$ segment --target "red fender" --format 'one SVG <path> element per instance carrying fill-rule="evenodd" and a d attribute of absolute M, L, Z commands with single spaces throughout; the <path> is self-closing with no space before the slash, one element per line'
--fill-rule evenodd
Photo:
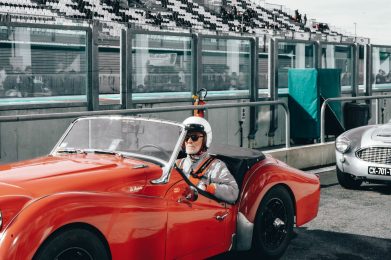
<path fill-rule="evenodd" d="M 165 201 L 157 198 L 124 195 L 120 194 L 115 195 L 77 192 L 59 193 L 33 201 L 18 214 L 3 232 L 0 244 L 0 259 L 31 259 L 40 246 L 50 234 L 62 227 L 74 223 L 83 223 L 93 227 L 103 235 L 109 244 L 113 259 L 122 259 L 127 256 L 132 259 L 140 259 L 146 257 L 150 259 L 163 259 L 165 255 L 165 243 L 160 243 L 165 240 L 167 218 Z"/>
<path fill-rule="evenodd" d="M 245 178 L 243 186 L 243 190 L 239 207 L 239 211 L 243 213 L 250 222 L 254 223 L 255 218 L 257 211 L 262 199 L 270 189 L 277 185 L 282 185 L 289 191 L 292 197 L 296 215 L 296 226 L 300 226 L 316 217 L 318 210 L 320 194 L 320 183 L 318 178 L 314 175 L 305 173 L 299 170 L 292 168 L 285 164 L 273 158 L 268 157 L 253 167 L 253 169 Z"/>

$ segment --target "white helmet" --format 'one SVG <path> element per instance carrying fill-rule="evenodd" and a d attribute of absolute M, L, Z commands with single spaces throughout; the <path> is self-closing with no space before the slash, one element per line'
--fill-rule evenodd
<path fill-rule="evenodd" d="M 205 145 L 207 149 L 208 148 L 210 147 L 212 140 L 212 130 L 210 125 L 207 120 L 201 117 L 191 116 L 184 120 L 183 123 L 186 127 L 187 131 L 200 131 L 205 133 L 206 139 Z"/>

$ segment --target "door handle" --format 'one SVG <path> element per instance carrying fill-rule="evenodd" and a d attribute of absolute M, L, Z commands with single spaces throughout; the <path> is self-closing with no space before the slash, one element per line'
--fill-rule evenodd
<path fill-rule="evenodd" d="M 217 215 L 215 218 L 217 219 L 215 220 L 222 221 L 230 214 L 227 212 L 221 215 Z"/>

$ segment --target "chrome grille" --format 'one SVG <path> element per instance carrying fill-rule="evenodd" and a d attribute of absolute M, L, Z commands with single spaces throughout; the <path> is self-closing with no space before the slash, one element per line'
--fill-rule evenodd
<path fill-rule="evenodd" d="M 365 148 L 360 150 L 355 153 L 358 158 L 368 162 L 383 164 L 391 164 L 391 147 L 372 147 L 368 148 Z"/>

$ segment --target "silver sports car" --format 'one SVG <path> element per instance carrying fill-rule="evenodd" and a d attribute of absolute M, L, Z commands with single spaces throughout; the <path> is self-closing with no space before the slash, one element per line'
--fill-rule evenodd
<path fill-rule="evenodd" d="M 391 121 L 386 124 L 378 125 L 371 125 L 355 128 L 345 132 L 338 137 L 336 141 L 336 153 L 337 175 L 338 180 L 341 186 L 345 188 L 352 189 L 358 188 L 363 181 L 375 183 L 387 183 L 391 184 Z"/>

